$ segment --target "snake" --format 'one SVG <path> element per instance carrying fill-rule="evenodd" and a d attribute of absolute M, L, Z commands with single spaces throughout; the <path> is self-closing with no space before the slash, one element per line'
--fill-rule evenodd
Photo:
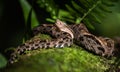
<path fill-rule="evenodd" d="M 77 44 L 79 46 L 83 47 L 83 48 L 96 54 L 101 56 L 108 57 L 112 56 L 114 51 L 114 40 L 110 39 L 112 38 L 103 37 L 99 37 L 94 35 L 90 33 L 85 25 L 85 24 L 82 23 L 78 24 L 69 24 L 69 25 L 62 21 L 58 19 L 57 19 L 55 23 L 56 24 L 42 24 L 34 28 L 33 27 L 33 32 L 34 36 L 35 36 L 40 33 L 43 34 L 47 34 L 51 36 L 53 38 L 49 40 L 49 39 L 42 40 L 40 39 L 36 39 L 30 40 L 18 46 L 10 56 L 9 63 L 11 64 L 16 62 L 16 59 L 18 59 L 18 55 L 26 54 L 25 53 L 25 51 L 35 50 L 38 49 L 42 49 L 57 48 L 61 48 L 68 47 L 74 44 Z"/>

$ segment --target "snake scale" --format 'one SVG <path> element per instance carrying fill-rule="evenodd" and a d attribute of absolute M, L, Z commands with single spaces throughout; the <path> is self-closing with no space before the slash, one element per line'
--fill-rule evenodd
<path fill-rule="evenodd" d="M 58 21 L 57 19 L 55 24 L 41 24 L 41 25 L 34 28 L 33 31 L 34 35 L 38 35 L 36 34 L 41 33 L 49 34 L 52 38 L 51 40 L 47 40 L 47 39 L 45 40 L 35 39 L 31 41 L 28 41 L 21 45 L 16 48 L 14 52 L 10 55 L 9 63 L 14 63 L 17 58 L 18 58 L 17 55 L 21 55 L 25 53 L 25 51 L 33 50 L 43 48 L 47 49 L 52 47 L 57 48 L 62 48 L 67 46 L 71 46 L 74 43 L 80 46 L 84 46 L 82 47 L 85 48 L 85 49 L 94 53 L 101 56 L 106 56 L 108 57 L 113 55 L 114 47 L 114 41 L 112 39 L 108 38 L 98 37 L 90 33 L 87 29 L 85 25 L 81 23 L 82 24 L 78 24 L 68 25 L 65 23 L 59 20 Z"/>

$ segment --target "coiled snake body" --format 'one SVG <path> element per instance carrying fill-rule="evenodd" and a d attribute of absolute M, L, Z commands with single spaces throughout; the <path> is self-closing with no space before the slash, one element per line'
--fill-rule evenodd
<path fill-rule="evenodd" d="M 45 33 L 50 35 L 54 38 L 50 40 L 45 40 L 35 39 L 31 41 L 29 41 L 17 47 L 17 48 L 10 56 L 9 63 L 14 63 L 17 58 L 17 54 L 18 55 L 24 54 L 25 51 L 30 50 L 34 50 L 40 48 L 49 48 L 53 47 L 58 48 L 67 46 L 71 46 L 73 43 L 77 44 L 81 46 L 84 46 L 84 48 L 95 53 L 96 54 L 103 56 L 108 56 L 108 57 L 113 55 L 114 47 L 114 41 L 112 39 L 108 38 L 98 37 L 90 33 L 87 29 L 84 24 L 80 23 L 82 24 L 67 25 L 63 22 L 59 20 L 57 20 L 55 24 L 43 24 L 33 29 L 34 35 L 35 35 L 39 33 Z"/>

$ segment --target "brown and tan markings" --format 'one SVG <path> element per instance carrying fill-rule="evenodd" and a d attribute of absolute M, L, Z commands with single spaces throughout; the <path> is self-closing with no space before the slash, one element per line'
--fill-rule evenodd
<path fill-rule="evenodd" d="M 95 53 L 96 54 L 103 56 L 107 56 L 108 57 L 113 55 L 114 47 L 114 41 L 112 39 L 108 38 L 98 37 L 90 33 L 87 29 L 85 25 L 81 23 L 82 24 L 78 24 L 68 25 L 63 22 L 59 20 L 57 20 L 55 24 L 43 24 L 33 29 L 34 36 L 35 35 L 37 35 L 39 33 L 45 33 L 51 35 L 51 37 L 54 39 L 48 40 L 43 40 L 37 39 L 30 41 L 27 42 L 17 47 L 17 48 L 11 55 L 11 57 L 9 61 L 10 63 L 14 63 L 17 57 L 17 55 L 25 54 L 24 53 L 25 51 L 30 50 L 34 50 L 40 48 L 49 48 L 53 47 L 58 48 L 67 46 L 71 46 L 73 43 L 74 41 L 74 43 L 79 45 L 80 46 L 84 46 L 84 48 Z"/>

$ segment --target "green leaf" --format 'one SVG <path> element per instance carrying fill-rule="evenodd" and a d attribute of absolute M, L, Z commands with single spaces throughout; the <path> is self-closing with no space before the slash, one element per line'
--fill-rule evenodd
<path fill-rule="evenodd" d="M 28 16 L 30 11 L 32 7 L 27 1 L 28 0 L 19 0 L 23 10 L 25 22 L 25 24 L 27 24 Z M 35 28 L 34 27 L 39 25 L 38 21 L 35 14 L 34 9 L 32 10 L 31 21 L 31 28 Z"/>
<path fill-rule="evenodd" d="M 0 68 L 2 68 L 6 66 L 7 65 L 7 61 L 4 57 L 4 56 L 0 54 Z"/>

